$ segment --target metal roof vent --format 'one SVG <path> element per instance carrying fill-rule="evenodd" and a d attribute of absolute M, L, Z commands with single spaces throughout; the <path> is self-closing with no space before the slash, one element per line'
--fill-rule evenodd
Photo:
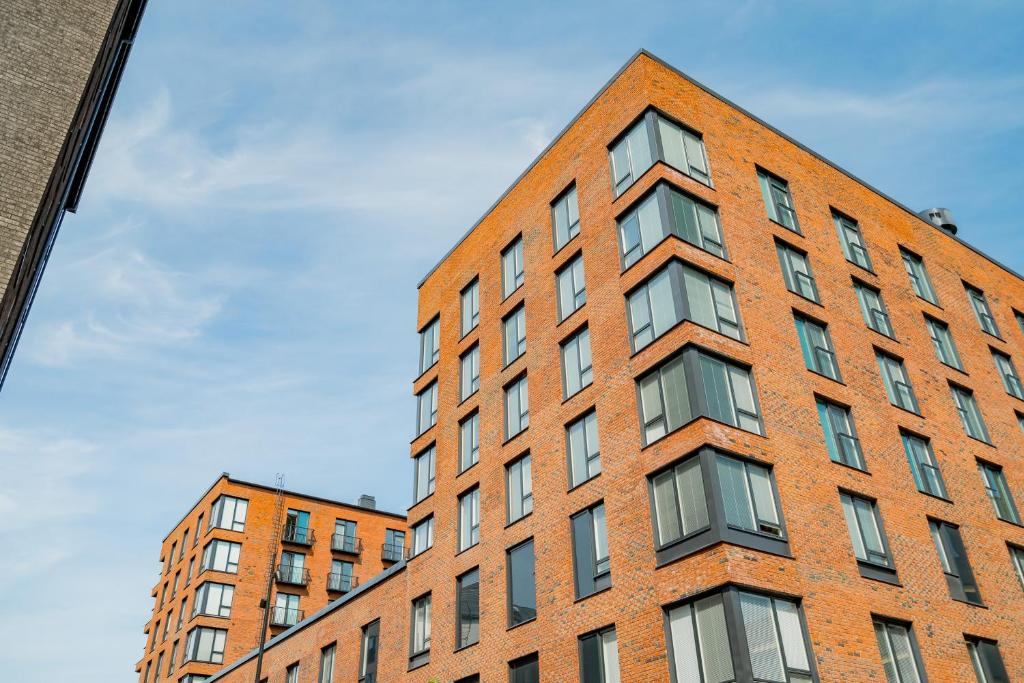
<path fill-rule="evenodd" d="M 370 495 L 364 494 L 359 497 L 358 502 L 358 506 L 369 509 L 376 509 L 376 504 L 375 497 Z"/>
<path fill-rule="evenodd" d="M 958 229 L 950 211 L 945 208 L 937 207 L 924 210 L 918 213 L 920 217 L 952 235 L 956 235 Z"/>

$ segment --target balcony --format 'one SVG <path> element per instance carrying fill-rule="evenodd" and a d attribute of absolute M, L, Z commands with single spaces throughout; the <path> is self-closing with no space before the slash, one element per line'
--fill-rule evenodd
<path fill-rule="evenodd" d="M 408 553 L 404 545 L 383 543 L 382 546 L 382 553 L 381 557 L 383 561 L 396 562 L 407 559 Z"/>
<path fill-rule="evenodd" d="M 285 565 L 280 565 L 276 572 L 276 579 L 278 583 L 302 586 L 308 585 L 310 580 L 310 574 L 309 570 L 299 566 Z"/>
<path fill-rule="evenodd" d="M 285 524 L 282 536 L 282 542 L 298 545 L 312 546 L 315 540 L 315 534 L 313 528 L 291 524 Z"/>
<path fill-rule="evenodd" d="M 358 586 L 358 581 L 356 577 L 349 575 L 345 575 L 338 573 L 329 573 L 327 583 L 327 590 L 334 592 L 347 592 Z"/>
<path fill-rule="evenodd" d="M 362 552 L 362 542 L 359 537 L 345 534 L 333 534 L 331 541 L 331 547 L 333 551 L 348 553 L 353 554 L 358 554 Z"/>
<path fill-rule="evenodd" d="M 272 626 L 278 626 L 289 627 L 294 625 L 304 618 L 304 611 L 296 608 L 288 608 L 275 606 L 272 612 L 270 622 Z"/>

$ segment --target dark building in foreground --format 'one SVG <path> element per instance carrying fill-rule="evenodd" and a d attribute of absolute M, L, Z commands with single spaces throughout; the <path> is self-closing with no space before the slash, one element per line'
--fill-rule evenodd
<path fill-rule="evenodd" d="M 75 212 L 101 134 L 147 0 L 0 0 L 0 387 L 5 379 L 23 326 L 65 210 Z"/>
<path fill-rule="evenodd" d="M 946 211 L 912 211 L 643 51 L 626 65 L 422 282 L 419 289 L 420 373 L 413 383 L 418 408 L 411 452 L 416 494 L 409 515 L 410 556 L 270 640 L 260 677 L 270 683 L 531 683 L 922 682 L 943 683 L 1024 681 L 1024 532 L 1019 511 L 1024 475 L 1024 279 L 959 241 Z M 248 683 L 255 680 L 255 652 L 228 663 L 206 683 Z"/>

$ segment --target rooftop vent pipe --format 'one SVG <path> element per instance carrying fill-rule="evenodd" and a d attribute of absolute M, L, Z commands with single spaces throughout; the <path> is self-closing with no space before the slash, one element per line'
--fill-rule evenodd
<path fill-rule="evenodd" d="M 933 224 L 951 235 L 956 235 L 958 229 L 950 211 L 945 208 L 937 207 L 924 210 L 918 213 L 919 217 Z"/>
<path fill-rule="evenodd" d="M 369 509 L 376 509 L 376 505 L 375 496 L 364 494 L 359 497 L 358 502 L 358 506 Z"/>

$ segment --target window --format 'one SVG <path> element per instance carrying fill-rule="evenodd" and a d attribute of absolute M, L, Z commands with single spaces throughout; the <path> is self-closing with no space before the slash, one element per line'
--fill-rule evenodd
<path fill-rule="evenodd" d="M 405 559 L 405 532 L 392 529 L 386 529 L 385 541 L 382 547 L 382 559 L 389 562 L 399 561 Z"/>
<path fill-rule="evenodd" d="M 286 668 L 286 672 L 285 683 L 298 683 L 299 678 L 299 663 L 297 662 L 292 664 Z"/>
<path fill-rule="evenodd" d="M 567 318 L 586 303 L 586 285 L 582 255 L 578 255 L 556 273 L 556 281 L 558 308 L 558 318 L 560 322 Z"/>
<path fill-rule="evenodd" d="M 735 339 L 741 339 L 739 316 L 732 285 L 727 282 L 673 260 L 627 296 L 627 307 L 634 351 L 643 348 L 682 320 L 689 320 Z"/>
<path fill-rule="evenodd" d="M 274 608 L 271 619 L 271 624 L 279 626 L 292 626 L 299 622 L 303 617 L 303 612 L 299 609 L 300 601 L 300 596 L 291 594 L 277 593 Z"/>
<path fill-rule="evenodd" d="M 982 415 L 971 390 L 950 383 L 952 396 L 957 410 L 967 435 L 973 438 L 987 443 L 989 439 L 988 433 Z"/>
<path fill-rule="evenodd" d="M 819 397 L 816 401 L 818 413 L 823 430 L 828 453 L 831 460 L 861 470 L 866 470 L 862 449 L 855 429 L 850 409 L 828 401 Z"/>
<path fill-rule="evenodd" d="M 933 304 L 938 305 L 938 299 L 924 265 L 923 258 L 900 247 L 900 253 L 912 287 L 917 296 Z"/>
<path fill-rule="evenodd" d="M 968 636 L 966 636 L 966 643 L 977 678 L 979 683 L 1010 683 L 1010 679 L 1002 660 L 996 641 Z"/>
<path fill-rule="evenodd" d="M 525 307 L 521 305 L 503 320 L 504 334 L 504 361 L 507 366 L 524 354 L 526 349 L 526 332 Z"/>
<path fill-rule="evenodd" d="M 652 109 L 647 112 L 610 149 L 613 182 L 615 195 L 619 196 L 635 182 L 655 161 L 659 160 L 704 184 L 710 184 L 709 168 L 702 138 L 696 133 L 668 119 Z"/>
<path fill-rule="evenodd" d="M 573 543 L 573 559 L 576 599 L 585 597 L 611 586 L 611 576 L 605 508 L 603 504 L 599 504 L 570 517 Z"/>
<path fill-rule="evenodd" d="M 531 461 L 530 455 L 526 454 L 506 466 L 507 494 L 508 505 L 507 510 L 507 519 L 509 524 L 531 513 L 533 508 Z"/>
<path fill-rule="evenodd" d="M 456 648 L 466 647 L 479 641 L 479 627 L 480 615 L 479 594 L 480 584 L 478 567 L 458 577 L 456 581 L 456 623 L 457 639 Z"/>
<path fill-rule="evenodd" d="M 1018 412 L 1015 413 L 1018 423 L 1021 430 L 1024 431 L 1024 413 Z"/>
<path fill-rule="evenodd" d="M 362 632 L 359 671 L 359 682 L 364 683 L 377 683 L 376 673 L 377 669 L 379 634 L 379 619 L 363 627 Z"/>
<path fill-rule="evenodd" d="M 148 662 L 146 665 L 145 671 L 143 679 L 143 683 L 149 683 L 150 675 L 152 668 L 152 662 Z"/>
<path fill-rule="evenodd" d="M 776 176 L 770 174 L 759 168 L 757 172 L 759 182 L 769 218 L 773 221 L 799 234 L 800 230 L 787 182 Z"/>
<path fill-rule="evenodd" d="M 777 252 L 785 283 L 788 290 L 814 302 L 820 302 L 817 286 L 806 254 L 782 242 L 776 242 Z"/>
<path fill-rule="evenodd" d="M 328 576 L 328 582 L 327 587 L 329 591 L 344 592 L 349 591 L 355 587 L 355 583 L 353 574 L 354 570 L 354 564 L 348 561 L 332 560 L 331 570 Z"/>
<path fill-rule="evenodd" d="M 319 671 L 317 683 L 333 683 L 333 675 L 336 652 L 336 645 L 332 644 L 321 649 L 321 653 Z"/>
<path fill-rule="evenodd" d="M 593 374 L 589 328 L 585 327 L 562 344 L 561 349 L 563 376 L 563 394 L 565 398 L 571 397 L 593 382 Z"/>
<path fill-rule="evenodd" d="M 872 266 L 859 226 L 856 221 L 833 211 L 833 219 L 835 223 L 844 255 L 848 261 L 871 272 Z"/>
<path fill-rule="evenodd" d="M 461 292 L 461 336 L 464 337 L 471 331 L 477 327 L 479 323 L 480 310 L 479 293 L 479 280 L 474 278 L 474 281 Z"/>
<path fill-rule="evenodd" d="M 712 448 L 702 448 L 695 453 L 651 476 L 649 482 L 655 537 L 656 557 L 658 565 L 677 559 L 719 542 L 753 548 L 776 554 L 786 554 L 788 549 L 776 487 L 769 468 L 757 462 L 724 454 Z"/>
<path fill-rule="evenodd" d="M 574 184 L 552 204 L 552 222 L 554 234 L 554 250 L 558 251 L 579 234 L 580 230 L 580 220 L 576 185 Z"/>
<path fill-rule="evenodd" d="M 306 545 L 311 545 L 314 540 L 314 533 L 310 525 L 310 512 L 293 509 L 288 509 L 286 513 L 286 519 L 283 540 L 287 542 Z"/>
<path fill-rule="evenodd" d="M 212 505 L 210 520 L 210 528 L 220 528 L 235 531 L 244 531 L 248 500 L 222 495 Z"/>
<path fill-rule="evenodd" d="M 540 683 L 538 655 L 535 653 L 513 661 L 509 663 L 509 683 Z"/>
<path fill-rule="evenodd" d="M 929 441 L 921 437 L 904 432 L 901 436 L 912 474 L 919 491 L 942 498 L 948 498 L 942 476 Z"/>
<path fill-rule="evenodd" d="M 459 461 L 459 473 L 463 472 L 478 462 L 479 458 L 479 412 L 475 411 L 460 422 Z"/>
<path fill-rule="evenodd" d="M 189 562 L 186 577 L 185 583 L 185 587 L 189 586 L 191 582 L 193 576 L 195 565 L 195 557 L 191 557 Z"/>
<path fill-rule="evenodd" d="M 953 599 L 980 605 L 982 604 L 980 593 L 968 560 L 964 544 L 958 526 L 938 520 L 929 520 L 929 525 L 942 568 L 946 576 L 950 594 Z"/>
<path fill-rule="evenodd" d="M 197 589 L 193 604 L 192 616 L 203 615 L 222 617 L 230 617 L 233 598 L 234 587 L 231 585 L 212 582 L 205 582 Z"/>
<path fill-rule="evenodd" d="M 177 622 L 175 627 L 175 631 L 180 631 L 184 622 L 186 610 L 187 600 L 187 596 L 182 598 L 178 613 L 178 617 Z M 230 610 L 230 604 L 229 607 Z"/>
<path fill-rule="evenodd" d="M 420 361 L 419 370 L 421 374 L 436 364 L 439 358 L 439 337 L 440 331 L 439 318 L 436 318 L 420 331 Z"/>
<path fill-rule="evenodd" d="M 581 675 L 581 680 L 585 683 L 620 683 L 620 676 L 616 632 L 613 625 L 603 629 L 579 636 L 579 651 Z"/>
<path fill-rule="evenodd" d="M 158 683 L 163 664 L 164 658 L 164 654 L 162 651 L 158 656 L 154 676 L 154 683 Z"/>
<path fill-rule="evenodd" d="M 185 656 L 185 662 L 193 661 L 219 664 L 223 664 L 227 630 L 207 627 L 197 627 L 188 632 Z"/>
<path fill-rule="evenodd" d="M 535 618 L 537 609 L 535 579 L 535 561 L 533 540 L 531 539 L 510 549 L 506 553 L 507 557 L 508 625 L 512 627 Z"/>
<path fill-rule="evenodd" d="M 277 580 L 283 583 L 287 583 L 295 585 L 307 585 L 310 573 L 304 568 L 305 554 L 288 551 L 283 551 L 281 557 L 281 564 L 278 571 Z"/>
<path fill-rule="evenodd" d="M 410 667 L 419 666 L 425 664 L 429 661 L 429 653 L 431 645 L 431 596 L 429 593 L 413 601 L 412 608 L 410 647 Z"/>
<path fill-rule="evenodd" d="M 162 642 L 166 640 L 171 630 L 172 619 L 173 613 L 173 609 L 168 611 L 168 612 L 164 621 L 164 628 L 162 636 Z"/>
<path fill-rule="evenodd" d="M 460 401 L 465 400 L 478 391 L 480 387 L 480 359 L 479 344 L 475 344 L 460 357 Z"/>
<path fill-rule="evenodd" d="M 646 445 L 689 422 L 696 417 L 703 416 L 760 434 L 761 428 L 750 370 L 702 352 L 694 347 L 687 347 L 683 352 L 638 379 L 640 420 Z M 687 386 L 687 378 L 693 379 L 696 391 L 692 396 Z"/>
<path fill-rule="evenodd" d="M 1012 563 L 1017 577 L 1021 584 L 1021 587 L 1024 588 L 1024 548 L 1008 544 L 1008 548 L 1010 553 Z"/>
<path fill-rule="evenodd" d="M 169 571 L 172 565 L 176 562 L 177 548 L 177 542 L 173 542 L 170 551 L 168 555 L 167 568 L 164 572 L 169 574 Z"/>
<path fill-rule="evenodd" d="M 175 576 L 172 585 L 170 598 L 174 598 L 176 596 L 178 589 L 180 581 L 181 575 L 180 571 L 175 573 Z"/>
<path fill-rule="evenodd" d="M 357 523 L 353 521 L 340 519 L 336 519 L 334 533 L 332 537 L 332 549 L 338 551 L 350 553 L 357 553 L 361 551 L 361 544 L 359 539 L 356 534 L 357 530 Z M 433 473 L 433 467 L 431 464 L 431 476 Z"/>
<path fill-rule="evenodd" d="M 1000 334 L 997 324 L 991 312 L 984 294 L 981 290 L 964 283 L 966 294 L 974 312 L 977 320 L 982 330 L 987 333 L 998 338 Z"/>
<path fill-rule="evenodd" d="M 620 195 L 638 179 L 654 162 L 654 153 L 652 149 L 648 127 L 648 118 L 646 115 L 634 125 L 624 137 L 611 148 L 610 155 L 614 188 L 616 196 Z"/>
<path fill-rule="evenodd" d="M 505 388 L 505 438 L 509 439 L 523 431 L 529 426 L 528 393 L 527 377 L 524 375 Z"/>
<path fill-rule="evenodd" d="M 671 166 L 705 184 L 710 184 L 709 172 L 704 145 L 701 137 L 661 116 L 657 116 L 658 131 L 664 152 L 664 161 Z"/>
<path fill-rule="evenodd" d="M 905 410 L 916 413 L 920 412 L 918 403 L 904 366 L 902 360 L 876 350 L 876 357 L 888 397 L 892 404 Z"/>
<path fill-rule="evenodd" d="M 867 578 L 878 579 L 892 583 L 896 583 L 896 574 L 893 561 L 883 529 L 881 517 L 876 502 L 850 493 L 840 492 L 840 498 L 851 541 L 861 574 Z"/>
<path fill-rule="evenodd" d="M 200 538 L 201 532 L 202 527 L 203 529 L 203 515 L 204 514 L 200 513 L 197 519 L 196 526 L 193 538 L 193 547 L 197 546 Z"/>
<path fill-rule="evenodd" d="M 937 319 L 925 316 L 926 326 L 935 349 L 937 358 L 946 365 L 962 371 L 963 367 L 951 333 L 947 324 Z"/>
<path fill-rule="evenodd" d="M 1003 471 L 1001 466 L 978 460 L 978 466 L 986 492 L 993 505 L 996 514 L 999 519 L 1020 525 L 1021 521 Z"/>
<path fill-rule="evenodd" d="M 149 650 L 152 652 L 157 644 L 160 628 L 161 623 L 158 619 L 153 628 L 153 636 L 151 641 Z"/>
<path fill-rule="evenodd" d="M 600 454 L 596 415 L 596 411 L 591 411 L 566 427 L 569 477 L 570 489 L 577 486 L 600 473 L 601 469 Z"/>
<path fill-rule="evenodd" d="M 433 380 L 427 387 L 417 394 L 417 417 L 416 432 L 417 436 L 423 433 L 436 424 L 438 404 L 438 387 L 437 380 Z"/>
<path fill-rule="evenodd" d="M 411 530 L 413 538 L 410 557 L 414 557 L 431 548 L 433 543 L 434 519 L 432 515 L 411 526 Z"/>
<path fill-rule="evenodd" d="M 170 651 L 170 655 L 168 659 L 168 663 L 167 674 L 169 676 L 173 673 L 177 659 L 177 655 L 178 651 L 179 641 L 175 640 Z"/>
<path fill-rule="evenodd" d="M 241 544 L 216 539 L 211 541 L 204 547 L 200 571 L 211 570 L 237 574 Z"/>
<path fill-rule="evenodd" d="M 502 268 L 503 298 L 506 298 L 523 285 L 525 280 L 524 269 L 524 251 L 522 237 L 517 237 L 513 243 L 502 253 Z"/>
<path fill-rule="evenodd" d="M 1024 400 L 1024 386 L 1021 381 L 1011 357 L 993 349 L 992 354 L 996 367 L 1007 393 L 1019 399 Z"/>
<path fill-rule="evenodd" d="M 854 286 L 865 323 L 869 328 L 881 334 L 891 338 L 895 338 L 894 332 L 888 312 L 881 295 L 880 291 L 861 282 L 855 281 Z"/>
<path fill-rule="evenodd" d="M 888 683 L 921 683 L 924 675 L 916 642 L 910 629 L 910 625 L 881 619 L 873 618 L 873 624 L 886 677 Z"/>
<path fill-rule="evenodd" d="M 463 551 L 479 543 L 480 525 L 480 490 L 478 486 L 458 498 L 459 517 L 458 528 L 459 536 L 458 551 Z"/>
<path fill-rule="evenodd" d="M 832 341 L 825 325 L 796 314 L 795 321 L 802 353 L 807 369 L 837 381 L 841 381 L 839 369 Z"/>
<path fill-rule="evenodd" d="M 435 488 L 435 461 L 436 447 L 432 444 L 427 450 L 415 457 L 414 464 L 414 504 L 419 502 L 434 492 Z"/>
<path fill-rule="evenodd" d="M 652 191 L 639 201 L 618 220 L 618 224 L 624 268 L 631 266 L 663 240 L 671 235 L 724 259 L 725 251 L 717 210 L 661 181 Z"/>
<path fill-rule="evenodd" d="M 737 680 L 735 671 L 747 671 L 752 677 L 743 680 L 807 683 L 816 679 L 812 671 L 810 649 L 797 602 L 791 599 L 748 592 L 729 586 L 720 592 L 668 610 L 668 625 L 672 667 L 677 681 L 706 683 Z"/>

